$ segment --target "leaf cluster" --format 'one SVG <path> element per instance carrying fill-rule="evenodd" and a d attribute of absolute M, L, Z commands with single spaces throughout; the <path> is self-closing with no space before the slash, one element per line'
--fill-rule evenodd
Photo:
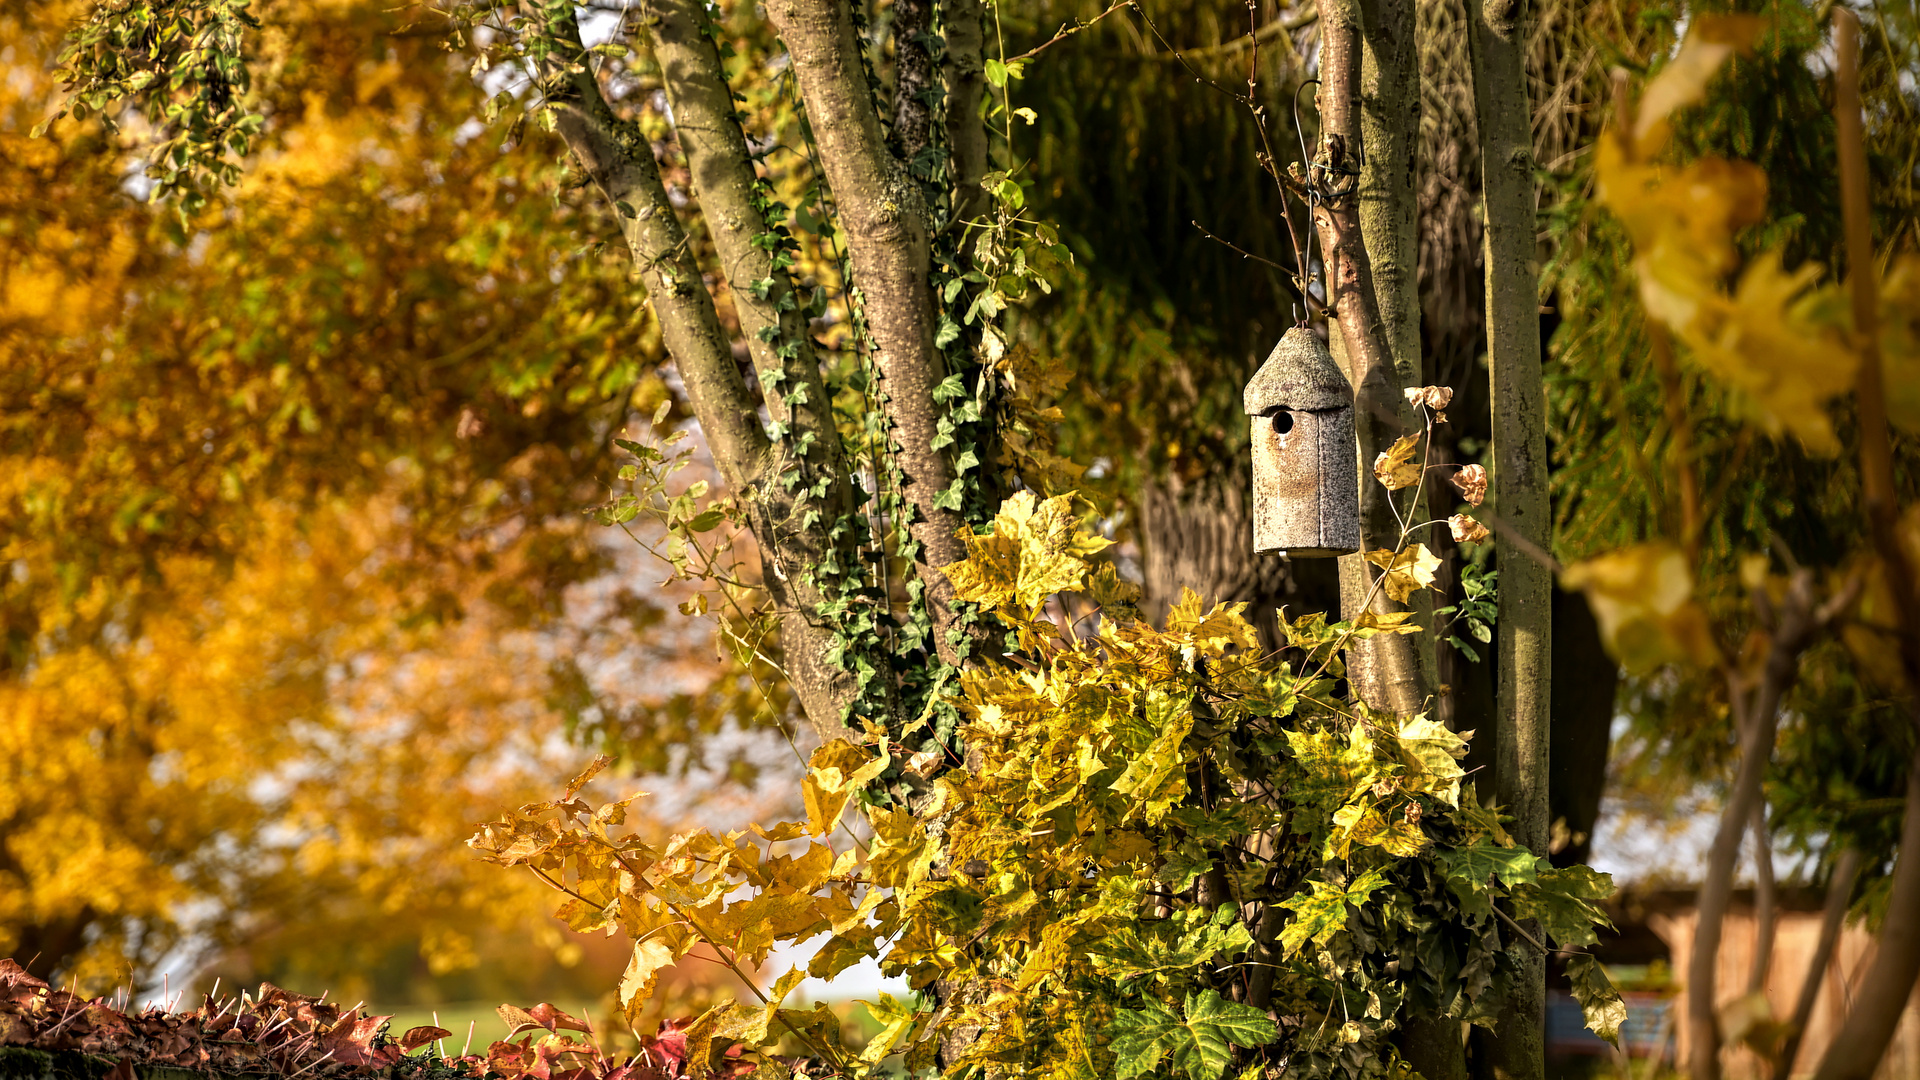
<path fill-rule="evenodd" d="M 1338 642 L 1365 629 L 1306 616 L 1293 622 L 1290 650 L 1264 655 L 1238 604 L 1205 605 L 1189 592 L 1161 629 L 1142 623 L 1074 496 L 1019 493 L 967 540 L 970 559 L 952 569 L 958 593 L 990 610 L 1007 630 L 1007 654 L 961 673 L 958 702 L 969 756 L 911 760 L 905 804 L 879 793 L 874 782 L 907 750 L 877 730 L 865 746 L 841 739 L 816 750 L 804 790 L 809 819 L 721 835 L 690 832 L 660 844 L 617 831 L 632 799 L 595 807 L 577 797 L 583 777 L 559 801 L 529 805 L 488 825 L 469 843 L 491 862 L 526 866 L 569 896 L 558 912 L 578 931 L 625 931 L 636 944 L 621 995 L 631 1013 L 643 1007 L 660 971 L 703 942 L 740 969 L 763 962 L 777 945 L 829 934 L 807 969 L 784 973 L 762 1002 L 721 1005 L 688 1029 L 690 1043 L 763 1045 L 790 1037 L 849 1075 L 899 1052 L 910 1069 L 1020 1068 L 1044 1076 L 1178 1076 L 1208 1080 L 1264 1060 L 1312 1076 L 1376 1076 L 1392 1058 L 1389 1038 L 1410 1012 L 1487 1024 L 1514 969 L 1515 921 L 1534 918 L 1564 948 L 1592 944 L 1609 879 L 1584 868 L 1557 870 L 1517 846 L 1462 782 L 1465 739 L 1422 717 L 1391 719 L 1338 700 Z M 933 1012 L 883 1004 L 888 1033 L 856 1059 L 824 1012 L 782 1008 L 783 997 L 806 974 L 823 979 L 871 957 L 927 994 L 952 994 Z M 870 841 L 839 846 L 833 836 L 850 806 L 865 816 Z M 976 1033 L 958 1059 L 938 1060 L 946 1033 Z M 1593 1016 L 1604 1022 L 1618 999 L 1594 981 Z"/>

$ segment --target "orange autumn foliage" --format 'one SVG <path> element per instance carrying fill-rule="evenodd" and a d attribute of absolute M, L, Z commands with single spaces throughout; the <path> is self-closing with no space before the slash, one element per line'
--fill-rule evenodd
<path fill-rule="evenodd" d="M 268 33 L 276 74 L 256 87 L 276 117 L 232 197 L 184 225 L 166 208 L 137 202 L 139 130 L 62 120 L 44 140 L 25 137 L 57 97 L 48 62 L 78 5 L 28 4 L 0 15 L 0 950 L 90 986 L 235 948 L 258 970 L 290 965 L 317 977 L 411 948 L 432 973 L 474 963 L 476 939 L 534 919 L 547 904 L 526 882 L 478 867 L 458 842 L 500 803 L 520 801 L 580 757 L 566 730 L 585 708 L 577 660 L 679 663 L 670 684 L 693 684 L 707 659 L 698 640 L 666 640 L 653 655 L 630 641 L 657 609 L 613 580 L 620 548 L 580 512 L 605 494 L 605 445 L 635 403 L 649 410 L 670 393 L 656 375 L 657 335 L 622 265 L 578 249 L 582 200 L 552 197 L 555 153 L 537 137 L 511 155 L 464 127 L 485 98 L 467 74 L 380 4 L 303 6 Z"/>

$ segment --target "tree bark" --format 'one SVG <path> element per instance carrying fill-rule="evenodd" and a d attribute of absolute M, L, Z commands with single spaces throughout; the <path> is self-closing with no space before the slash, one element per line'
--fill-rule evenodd
<path fill-rule="evenodd" d="M 930 146 L 932 112 L 926 96 L 934 85 L 933 61 L 925 40 L 932 27 L 932 0 L 895 0 L 891 27 L 895 50 L 895 82 L 893 98 L 893 137 L 901 159 L 912 166 L 917 157 Z"/>
<path fill-rule="evenodd" d="M 588 177 L 618 211 L 620 226 L 661 325 L 663 341 L 678 368 L 712 456 L 726 484 L 752 506 L 763 563 L 763 579 L 780 609 L 783 656 L 790 681 L 816 731 L 826 740 L 846 732 L 843 717 L 858 691 L 852 677 L 829 659 L 837 639 L 810 618 L 810 598 L 799 590 L 802 576 L 786 569 L 811 566 L 809 551 L 818 552 L 816 532 L 793 529 L 795 500 L 777 481 L 786 461 L 760 424 L 757 400 L 742 378 L 726 334 L 664 186 L 650 146 L 635 124 L 614 116 L 590 71 L 543 73 L 543 88 L 555 107 L 556 127 Z M 579 47 L 578 27 L 569 15 L 552 28 L 558 41 Z M 737 223 L 758 232 L 756 221 Z"/>
<path fill-rule="evenodd" d="M 907 524 L 916 549 L 912 560 L 932 617 L 935 648 L 946 662 L 958 664 L 953 587 L 939 568 L 966 558 L 965 546 L 955 534 L 965 521 L 947 493 L 956 478 L 952 464 L 934 444 L 942 411 L 932 394 L 945 376 L 943 357 L 934 345 L 935 309 L 928 277 L 930 260 L 927 212 L 920 188 L 887 149 L 846 0 L 771 0 L 767 12 L 792 58 L 796 80 L 821 150 L 820 158 L 848 244 L 873 340 L 896 445 L 895 456 L 901 475 L 901 491 L 915 518 Z"/>
<path fill-rule="evenodd" d="M 1337 609 L 1339 599 L 1333 559 L 1256 558 L 1250 554 L 1251 510 L 1245 496 L 1252 482 L 1243 470 L 1230 470 L 1228 475 L 1192 485 L 1176 478 L 1142 483 L 1135 496 L 1142 549 L 1143 614 L 1156 625 L 1163 624 L 1168 610 L 1189 587 L 1206 601 L 1229 600 L 1248 602 L 1247 617 L 1261 633 L 1263 647 L 1276 648 L 1283 644 L 1283 609 L 1294 616 Z"/>
<path fill-rule="evenodd" d="M 942 71 L 946 86 L 946 116 L 949 180 L 951 192 L 951 220 L 963 221 L 981 212 L 986 206 L 986 193 L 979 185 L 986 172 L 988 157 L 988 135 L 979 113 L 985 92 L 984 61 L 985 5 L 983 0 L 940 0 L 940 21 L 945 44 Z"/>
<path fill-rule="evenodd" d="M 1544 388 L 1538 314 L 1531 112 L 1526 93 L 1525 0 L 1468 0 L 1468 21 L 1482 166 L 1488 347 L 1493 421 L 1493 505 L 1509 525 L 1498 538 L 1499 583 L 1496 798 L 1514 817 L 1514 838 L 1537 855 L 1547 856 L 1550 844 L 1547 791 L 1550 734 L 1552 626 L 1550 573 L 1515 540 L 1550 551 Z M 1525 1080 L 1544 1076 L 1544 956 L 1529 946 L 1515 946 L 1522 974 L 1513 980 L 1494 1035 L 1481 1039 L 1483 1075 Z"/>
<path fill-rule="evenodd" d="M 1342 346 L 1336 351 L 1355 389 L 1356 428 L 1361 480 L 1360 506 L 1363 550 L 1396 549 L 1400 531 L 1385 489 L 1371 479 L 1371 462 L 1398 437 L 1417 428 L 1403 390 L 1393 348 L 1375 291 L 1371 258 L 1355 198 L 1349 196 L 1316 205 L 1313 214 L 1327 269 L 1327 295 Z M 1352 168 L 1360 144 L 1361 14 L 1351 0 L 1327 0 L 1320 5 L 1321 83 L 1318 96 L 1323 135 L 1319 161 L 1335 169 Z M 1362 700 L 1406 717 L 1424 710 L 1431 690 L 1419 647 L 1409 635 L 1379 635 L 1349 651 L 1349 683 Z M 1372 593 L 1371 609 L 1381 612 L 1407 610 L 1371 586 L 1380 571 L 1357 555 L 1340 559 L 1342 614 L 1355 617 L 1364 598 Z"/>

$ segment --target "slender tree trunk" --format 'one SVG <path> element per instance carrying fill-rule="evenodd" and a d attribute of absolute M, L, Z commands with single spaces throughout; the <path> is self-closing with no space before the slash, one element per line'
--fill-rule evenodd
<path fill-rule="evenodd" d="M 1531 112 L 1526 93 L 1525 0 L 1468 0 L 1468 18 L 1483 179 L 1488 351 L 1493 421 L 1493 502 L 1508 527 L 1499 536 L 1498 699 L 1495 798 L 1514 815 L 1514 838 L 1538 855 L 1547 856 L 1550 841 L 1546 784 L 1549 763 L 1552 622 L 1550 573 L 1514 539 L 1550 551 L 1544 388 L 1538 314 Z M 1482 1040 L 1482 1075 L 1529 1080 L 1544 1076 L 1543 1034 L 1545 957 L 1529 946 L 1515 946 L 1523 974 L 1513 981 L 1494 1034 Z"/>
<path fill-rule="evenodd" d="M 955 534 L 964 522 L 955 495 L 948 493 L 955 480 L 954 466 L 934 444 L 942 411 L 932 394 L 945 376 L 943 357 L 933 344 L 936 316 L 928 275 L 930 258 L 927 213 L 920 187 L 887 149 L 846 0 L 771 0 L 766 11 L 792 57 L 795 76 L 821 151 L 821 161 L 848 244 L 866 308 L 894 437 L 902 492 L 914 516 L 908 527 L 914 544 L 913 561 L 932 616 L 935 646 L 948 663 L 958 663 L 953 588 L 939 568 L 966 557 L 964 545 Z"/>
<path fill-rule="evenodd" d="M 1739 762 L 1708 858 L 1697 902 L 1698 917 L 1686 981 L 1688 1038 L 1690 1051 L 1689 1074 L 1694 1080 L 1717 1080 L 1720 1074 L 1720 1034 L 1717 1021 L 1719 951 L 1740 848 L 1752 817 L 1762 798 L 1762 783 L 1774 744 L 1781 699 L 1796 679 L 1799 658 L 1817 625 L 1810 573 L 1803 570 L 1794 576 L 1772 627 L 1767 651 L 1756 681 L 1730 678 L 1729 694 L 1741 739 Z"/>
<path fill-rule="evenodd" d="M 1314 207 L 1314 222 L 1326 263 L 1328 297 L 1341 346 L 1335 352 L 1355 389 L 1356 429 L 1361 479 L 1362 550 L 1395 549 L 1400 531 L 1385 489 L 1370 478 L 1373 459 L 1401 435 L 1417 429 L 1396 362 L 1393 340 L 1381 312 L 1357 198 L 1349 196 Z M 1318 97 L 1322 128 L 1321 163 L 1337 171 L 1356 168 L 1361 146 L 1362 14 L 1352 0 L 1324 0 L 1320 12 L 1322 82 Z M 1349 651 L 1349 681 L 1361 699 L 1407 717 L 1424 710 L 1431 688 L 1419 645 L 1409 635 L 1380 635 Z M 1379 570 L 1356 555 L 1340 559 L 1342 614 L 1352 618 L 1370 592 L 1374 611 L 1406 610 L 1371 586 Z"/>
<path fill-rule="evenodd" d="M 790 482 L 761 476 L 758 491 L 743 489 L 766 565 L 763 579 L 777 608 L 790 613 L 782 619 L 782 640 L 788 670 L 804 707 L 824 736 L 840 724 L 857 687 L 846 671 L 824 660 L 835 640 L 814 613 L 826 598 L 816 570 L 830 559 L 849 569 L 858 563 L 851 533 L 836 543 L 831 523 L 855 512 L 853 497 L 829 396 L 814 352 L 808 320 L 786 269 L 774 265 L 771 250 L 757 240 L 773 228 L 755 205 L 756 174 L 715 43 L 702 29 L 708 17 L 700 0 L 654 0 L 647 24 L 698 198 L 713 240 L 770 418 L 786 432 L 769 461 L 770 469 L 799 471 Z"/>
<path fill-rule="evenodd" d="M 1860 869 L 1861 859 L 1859 850 L 1850 846 L 1843 849 L 1836 860 L 1828 888 L 1819 935 L 1788 1026 L 1788 1032 L 1773 1066 L 1772 1080 L 1789 1080 L 1809 1021 L 1837 945 Z"/>
<path fill-rule="evenodd" d="M 1861 434 L 1861 469 L 1868 520 L 1900 621 L 1900 648 L 1910 716 L 1920 736 L 1920 617 L 1915 611 L 1914 571 L 1895 531 L 1898 519 L 1877 338 L 1877 298 L 1859 81 L 1859 23 L 1852 11 L 1838 6 L 1833 13 L 1836 42 L 1836 111 L 1839 129 L 1841 187 L 1856 344 L 1862 354 L 1856 394 Z M 1856 1005 L 1821 1062 L 1815 1080 L 1868 1080 L 1884 1054 L 1920 974 L 1920 737 L 1910 763 L 1900 844 L 1886 916 L 1872 963 L 1855 993 Z"/>

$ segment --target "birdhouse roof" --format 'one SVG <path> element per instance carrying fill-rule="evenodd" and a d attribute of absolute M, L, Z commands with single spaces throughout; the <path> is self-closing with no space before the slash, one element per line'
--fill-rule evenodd
<path fill-rule="evenodd" d="M 1318 411 L 1353 406 L 1353 393 L 1349 382 L 1333 361 L 1326 347 L 1309 328 L 1297 326 L 1289 329 L 1244 389 L 1244 407 L 1248 415 L 1263 415 L 1275 409 L 1298 411 Z"/>

